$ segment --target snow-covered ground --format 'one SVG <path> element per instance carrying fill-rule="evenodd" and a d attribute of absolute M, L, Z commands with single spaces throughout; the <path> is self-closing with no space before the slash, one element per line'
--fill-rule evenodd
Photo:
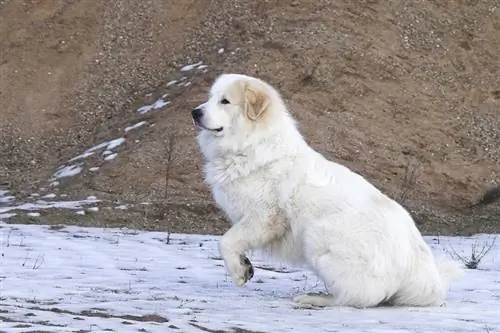
<path fill-rule="evenodd" d="M 256 254 L 249 256 L 256 269 L 254 279 L 241 289 L 230 282 L 218 253 L 216 236 L 188 235 L 126 230 L 71 227 L 58 228 L 46 226 L 4 224 L 0 223 L 0 332 L 121 332 L 234 332 L 235 328 L 244 329 L 238 332 L 445 332 L 500 332 L 500 250 L 497 244 L 483 260 L 479 270 L 467 270 L 464 277 L 453 286 L 445 307 L 433 308 L 386 308 L 364 309 L 341 308 L 319 309 L 297 309 L 290 298 L 299 293 L 322 291 L 323 286 L 312 273 L 302 269 L 269 263 Z M 471 238 L 441 237 L 438 245 L 436 239 L 426 238 L 440 255 L 446 249 L 467 253 L 475 239 L 479 243 L 492 241 L 492 236 L 479 235 Z"/>

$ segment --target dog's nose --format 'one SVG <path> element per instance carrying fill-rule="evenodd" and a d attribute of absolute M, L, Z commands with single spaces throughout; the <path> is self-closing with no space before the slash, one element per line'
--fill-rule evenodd
<path fill-rule="evenodd" d="M 196 108 L 192 110 L 192 117 L 195 119 L 200 119 L 202 117 L 203 113 L 202 109 L 200 108 Z"/>

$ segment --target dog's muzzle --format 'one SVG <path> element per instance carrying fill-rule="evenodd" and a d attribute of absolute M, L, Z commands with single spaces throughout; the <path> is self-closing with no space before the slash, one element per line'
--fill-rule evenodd
<path fill-rule="evenodd" d="M 223 129 L 223 127 L 215 128 L 208 128 L 204 126 L 201 120 L 203 116 L 203 109 L 199 107 L 192 110 L 191 113 L 193 121 L 194 124 L 199 128 L 214 132 L 221 132 Z"/>

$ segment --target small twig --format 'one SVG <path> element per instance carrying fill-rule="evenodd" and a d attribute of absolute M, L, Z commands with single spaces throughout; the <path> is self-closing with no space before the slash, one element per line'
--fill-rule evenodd
<path fill-rule="evenodd" d="M 409 194 L 413 191 L 415 186 L 418 174 L 417 172 L 418 170 L 419 165 L 418 164 L 414 165 L 411 165 L 411 161 L 410 163 L 409 161 L 405 168 L 405 172 L 402 185 L 401 184 L 401 189 L 399 198 L 399 202 L 400 204 L 404 204 L 408 198 Z"/>
<path fill-rule="evenodd" d="M 170 180 L 171 170 L 171 166 L 173 161 L 175 148 L 175 138 L 176 140 L 175 132 L 173 132 L 169 134 L 168 139 L 166 150 L 166 154 L 165 179 L 165 186 L 164 197 L 166 201 L 168 198 L 168 189 Z"/>
<path fill-rule="evenodd" d="M 37 270 L 36 269 L 40 268 L 44 261 L 44 256 L 42 255 L 38 255 L 36 259 L 34 264 L 33 265 L 33 270 Z"/>
<path fill-rule="evenodd" d="M 470 257 L 466 257 L 460 254 L 455 250 L 451 244 L 449 246 L 453 252 L 450 255 L 461 261 L 465 266 L 466 268 L 471 269 L 477 269 L 479 265 L 483 259 L 491 250 L 494 246 L 496 241 L 496 235 L 491 242 L 487 242 L 483 243 L 481 250 L 478 251 L 478 239 L 476 238 L 473 243 L 471 247 L 471 252 Z"/>
<path fill-rule="evenodd" d="M 10 229 L 7 236 L 7 242 L 6 247 L 10 247 L 10 237 L 13 231 L 13 229 Z"/>

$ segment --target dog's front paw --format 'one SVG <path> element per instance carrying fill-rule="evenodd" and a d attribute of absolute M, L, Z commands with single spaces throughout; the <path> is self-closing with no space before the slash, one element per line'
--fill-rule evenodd
<path fill-rule="evenodd" d="M 240 261 L 244 269 L 243 277 L 244 281 L 242 285 L 248 281 L 253 278 L 254 274 L 254 269 L 252 264 L 249 259 L 245 255 L 241 255 L 240 257 Z"/>
<path fill-rule="evenodd" d="M 230 275 L 234 283 L 241 287 L 252 278 L 254 274 L 254 270 L 253 266 L 248 258 L 244 255 L 240 255 L 239 260 L 232 263 L 228 262 L 226 263 Z"/>

